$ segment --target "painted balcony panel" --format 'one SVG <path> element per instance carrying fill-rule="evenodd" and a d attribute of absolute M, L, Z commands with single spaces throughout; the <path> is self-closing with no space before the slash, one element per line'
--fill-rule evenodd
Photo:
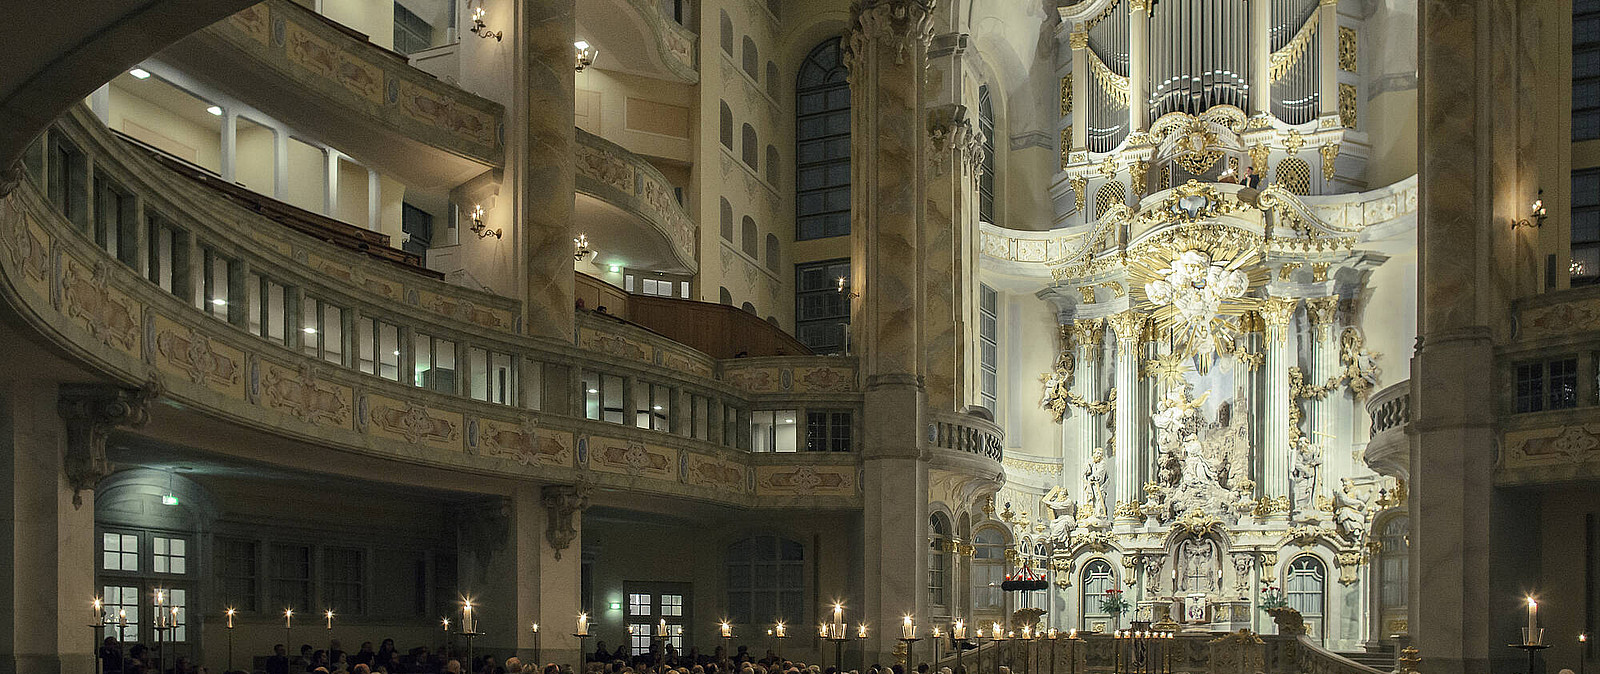
<path fill-rule="evenodd" d="M 648 162 L 618 145 L 578 128 L 576 132 L 576 191 L 575 220 L 580 231 L 611 255 L 627 260 L 629 266 L 666 272 L 697 273 L 699 266 L 696 251 L 698 226 L 677 198 L 672 184 Z"/>

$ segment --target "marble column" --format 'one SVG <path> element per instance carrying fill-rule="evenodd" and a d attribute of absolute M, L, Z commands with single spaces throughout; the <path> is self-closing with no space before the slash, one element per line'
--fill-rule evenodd
<path fill-rule="evenodd" d="M 947 33 L 937 36 L 929 50 L 929 67 L 926 79 L 928 159 L 926 166 L 925 208 L 921 222 L 922 254 L 925 260 L 922 287 L 925 323 L 922 356 L 926 395 L 931 409 L 954 411 L 977 399 L 979 368 L 971 348 L 977 343 L 975 313 L 978 228 L 976 202 L 977 184 L 983 157 L 983 142 L 973 108 L 963 105 L 962 93 L 967 77 L 966 35 Z"/>
<path fill-rule="evenodd" d="M 1410 632 L 1430 674 L 1476 674 L 1490 670 L 1515 671 L 1521 654 L 1502 645 L 1516 638 L 1518 587 L 1506 587 L 1490 570 L 1501 544 L 1494 530 L 1506 496 L 1493 489 L 1493 469 L 1498 447 L 1496 389 L 1487 383 L 1496 344 L 1510 337 L 1506 274 L 1521 245 L 1510 227 L 1485 225 L 1519 218 L 1531 194 L 1519 188 L 1517 134 L 1500 132 L 1510 125 L 1529 124 L 1523 99 L 1508 94 L 1507 79 L 1523 68 L 1527 46 L 1519 44 L 1518 4 L 1503 0 L 1418 3 L 1418 184 L 1418 350 L 1412 361 L 1412 429 L 1416 431 L 1410 463 Z"/>
<path fill-rule="evenodd" d="M 525 305 L 525 330 L 528 335 L 563 342 L 573 341 L 575 277 L 571 257 L 574 234 L 574 71 L 575 0 L 516 0 L 517 28 L 508 35 L 520 56 L 516 61 L 516 96 L 511 107 L 508 142 L 517 186 L 515 225 L 510 234 L 522 274 L 522 299 Z"/>
<path fill-rule="evenodd" d="M 861 606 L 847 607 L 851 619 L 878 626 L 864 645 L 866 661 L 891 661 L 896 642 L 891 627 L 908 611 L 926 617 L 928 504 L 926 464 L 920 459 L 925 447 L 928 402 L 923 389 L 927 275 L 923 217 L 927 196 L 928 109 L 924 81 L 932 32 L 934 4 L 931 0 L 858 0 L 852 4 L 845 42 L 852 98 L 852 263 L 857 295 L 852 301 L 852 342 L 863 347 L 859 358 L 865 377 L 862 472 L 864 494 L 861 574 L 864 579 Z"/>
<path fill-rule="evenodd" d="M 1292 449 L 1289 439 L 1289 368 L 1297 364 L 1294 346 L 1291 342 L 1291 323 L 1298 301 L 1294 299 L 1268 298 L 1261 311 L 1265 324 L 1266 355 L 1264 360 L 1265 374 L 1265 434 L 1260 444 L 1263 453 L 1262 474 L 1259 480 L 1263 495 L 1273 499 L 1290 496 L 1289 473 L 1292 462 Z"/>
<path fill-rule="evenodd" d="M 0 445 L 6 447 L 0 465 L 6 498 L 0 503 L 4 524 L 0 537 L 5 553 L 5 581 L 0 587 L 0 672 L 93 672 L 93 639 L 88 628 L 90 600 L 100 595 L 95 578 L 94 486 L 111 471 L 104 454 L 106 436 L 117 425 L 140 422 L 147 414 L 149 398 L 116 388 L 93 386 L 57 388 L 55 384 L 29 379 L 14 379 L 0 394 Z"/>
<path fill-rule="evenodd" d="M 1139 453 L 1141 410 L 1139 366 L 1147 322 L 1147 317 L 1136 310 L 1130 309 L 1107 319 L 1117 336 L 1114 372 L 1115 389 L 1118 395 L 1114 413 L 1114 439 L 1112 451 L 1108 453 L 1112 466 L 1112 476 L 1108 507 L 1114 520 L 1118 519 L 1116 513 L 1121 503 L 1139 502 L 1139 470 L 1142 460 Z"/>
<path fill-rule="evenodd" d="M 1104 396 L 1101 385 L 1101 362 L 1105 324 L 1104 318 L 1075 320 L 1071 328 L 1077 356 L 1074 391 L 1091 403 L 1100 401 Z M 1102 436 L 1099 430 L 1104 427 L 1104 417 L 1076 407 L 1069 412 L 1078 439 L 1077 448 L 1072 455 L 1075 460 L 1064 462 L 1064 466 L 1074 471 L 1063 475 L 1063 483 L 1074 493 L 1078 493 L 1082 486 L 1074 486 L 1073 477 L 1079 473 L 1095 447 L 1101 446 Z"/>
<path fill-rule="evenodd" d="M 1270 0 L 1249 0 L 1250 40 L 1250 108 L 1247 112 L 1252 115 L 1271 112 L 1271 5 Z"/>
<path fill-rule="evenodd" d="M 1149 33 L 1150 15 L 1146 4 L 1153 0 L 1131 0 L 1129 4 L 1129 28 L 1130 32 L 1129 49 L 1129 132 L 1146 131 L 1149 126 L 1148 106 L 1149 94 Z M 1141 190 L 1141 186 L 1135 185 L 1135 190 Z"/>

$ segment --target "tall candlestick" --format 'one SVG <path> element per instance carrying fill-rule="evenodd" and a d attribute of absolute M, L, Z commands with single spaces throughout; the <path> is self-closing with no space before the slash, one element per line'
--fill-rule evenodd
<path fill-rule="evenodd" d="M 580 613 L 577 620 L 577 628 L 576 633 L 577 635 L 586 636 L 588 635 L 588 627 L 589 619 L 586 613 Z"/>
<path fill-rule="evenodd" d="M 903 623 L 903 639 L 914 639 L 916 631 L 912 615 L 905 615 Z"/>
<path fill-rule="evenodd" d="M 725 620 L 720 623 L 720 633 L 722 638 L 731 638 L 731 625 Z"/>
<path fill-rule="evenodd" d="M 331 630 L 334 613 L 331 609 L 325 610 L 326 626 L 326 630 Z"/>
<path fill-rule="evenodd" d="M 1530 596 L 1527 600 L 1527 635 L 1526 642 L 1529 644 L 1535 644 L 1540 643 L 1540 636 L 1537 630 L 1537 601 Z"/>
<path fill-rule="evenodd" d="M 292 608 L 288 608 L 284 611 L 285 621 L 285 628 L 289 630 L 292 626 L 292 618 L 293 612 Z"/>
<path fill-rule="evenodd" d="M 92 607 L 93 613 L 92 624 L 104 623 L 104 614 L 102 608 L 102 600 L 97 597 L 92 600 Z"/>

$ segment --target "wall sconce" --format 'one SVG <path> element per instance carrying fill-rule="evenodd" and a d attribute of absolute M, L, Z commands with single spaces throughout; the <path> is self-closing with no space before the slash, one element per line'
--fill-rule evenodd
<path fill-rule="evenodd" d="M 488 229 L 484 223 L 484 211 L 481 205 L 476 205 L 470 214 L 472 224 L 469 229 L 478 235 L 480 239 L 485 238 L 491 235 L 498 239 L 502 238 L 503 231 L 500 229 Z"/>
<path fill-rule="evenodd" d="M 1528 218 L 1514 220 L 1512 224 L 1512 229 L 1515 230 L 1519 228 L 1540 228 L 1547 217 L 1547 210 L 1542 201 L 1542 188 L 1538 192 L 1538 196 L 1531 206 Z"/>
<path fill-rule="evenodd" d="M 594 255 L 594 251 L 590 248 L 585 235 L 581 235 L 574 239 L 574 257 L 575 261 L 580 262 Z"/>
<path fill-rule="evenodd" d="M 481 6 L 474 9 L 471 17 L 472 23 L 471 32 L 484 39 L 493 38 L 498 42 L 502 40 L 503 35 L 502 31 L 489 31 L 483 19 L 487 12 Z"/>
<path fill-rule="evenodd" d="M 579 40 L 574 43 L 575 51 L 575 70 L 581 72 L 591 65 L 598 56 L 598 49 L 583 40 Z"/>
<path fill-rule="evenodd" d="M 836 280 L 836 288 L 839 293 L 849 299 L 854 299 L 860 297 L 860 294 L 850 291 L 850 284 L 848 279 L 844 277 L 838 277 Z"/>

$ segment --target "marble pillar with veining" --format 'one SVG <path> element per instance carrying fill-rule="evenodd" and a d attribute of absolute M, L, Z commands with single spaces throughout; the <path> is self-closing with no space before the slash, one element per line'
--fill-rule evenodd
<path fill-rule="evenodd" d="M 977 398 L 979 366 L 972 350 L 977 341 L 976 330 L 977 227 L 976 204 L 977 181 L 983 158 L 983 143 L 973 108 L 964 104 L 962 93 L 969 69 L 965 35 L 946 33 L 933 38 L 926 81 L 927 161 L 925 167 L 925 205 L 921 221 L 923 343 L 922 354 L 925 391 L 931 409 L 956 411 Z"/>
<path fill-rule="evenodd" d="M 1143 350 L 1147 317 L 1133 309 L 1109 317 L 1109 321 L 1116 335 L 1116 348 L 1114 378 L 1118 398 L 1114 412 L 1115 425 L 1112 451 L 1108 453 L 1112 466 L 1112 484 L 1108 506 L 1115 521 L 1119 503 L 1142 501 L 1139 494 L 1139 470 L 1142 460 L 1139 450 L 1140 426 L 1146 411 L 1140 408 L 1140 380 L 1139 373 L 1140 357 Z"/>
<path fill-rule="evenodd" d="M 1263 472 L 1259 480 L 1263 495 L 1273 499 L 1290 496 L 1289 474 L 1292 463 L 1292 451 L 1289 434 L 1289 397 L 1290 391 L 1289 368 L 1297 364 L 1290 325 L 1298 303 L 1296 299 L 1268 298 L 1261 312 L 1265 323 L 1266 354 L 1264 359 L 1265 375 L 1264 392 L 1266 413 L 1264 436 L 1260 443 L 1263 459 Z"/>
<path fill-rule="evenodd" d="M 1105 327 L 1103 318 L 1077 320 L 1071 328 L 1076 346 L 1076 371 L 1073 390 L 1090 404 L 1103 400 L 1105 396 L 1101 382 L 1101 362 Z M 1081 408 L 1072 408 L 1069 413 L 1078 441 L 1073 455 L 1076 459 L 1065 463 L 1073 472 L 1066 473 L 1067 478 L 1080 473 L 1095 448 L 1101 446 L 1105 417 Z M 1080 489 L 1069 481 L 1064 482 L 1072 489 Z"/>
<path fill-rule="evenodd" d="M 1317 486 L 1317 493 L 1325 494 L 1331 489 L 1338 489 L 1339 485 L 1326 476 L 1348 475 L 1351 464 L 1343 456 L 1336 454 L 1335 449 L 1347 446 L 1350 440 L 1347 433 L 1341 436 L 1338 423 L 1341 408 L 1348 407 L 1343 387 L 1339 386 L 1330 391 L 1323 399 L 1305 402 L 1307 440 L 1322 449 L 1322 481 Z M 1339 296 L 1332 296 L 1305 299 L 1306 312 L 1311 328 L 1311 360 L 1306 381 L 1307 385 L 1324 386 L 1340 374 L 1340 348 L 1338 310 Z"/>
<path fill-rule="evenodd" d="M 518 0 L 516 28 L 505 36 L 521 56 L 516 60 L 517 89 L 508 135 L 518 183 L 515 226 L 505 234 L 517 248 L 522 277 L 526 333 L 532 336 L 566 342 L 573 340 L 575 274 L 573 270 L 575 137 L 573 45 L 575 32 L 574 0 Z"/>

